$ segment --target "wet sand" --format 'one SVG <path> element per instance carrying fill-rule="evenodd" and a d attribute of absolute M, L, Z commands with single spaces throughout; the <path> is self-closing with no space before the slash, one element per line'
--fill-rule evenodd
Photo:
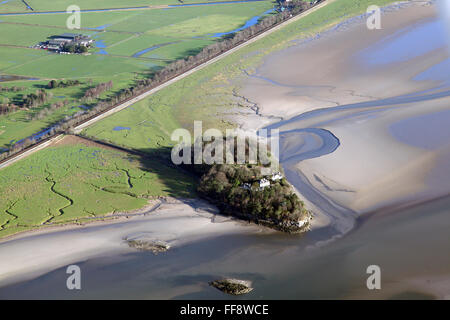
<path fill-rule="evenodd" d="M 223 233 L 174 246 L 173 250 L 157 255 L 147 252 L 138 252 L 125 248 L 89 259 L 83 258 L 75 263 L 82 269 L 82 290 L 72 291 L 66 289 L 66 265 L 31 280 L 0 287 L 0 299 L 95 299 L 320 299 L 341 298 L 345 299 L 436 298 L 447 298 L 450 291 L 449 278 L 448 231 L 450 227 L 450 197 L 387 212 L 382 216 L 368 216 L 358 221 L 358 226 L 344 237 L 325 246 L 317 247 L 317 233 L 312 232 L 299 237 L 275 233 L 267 235 L 248 232 Z M 206 283 L 224 277 L 233 277 L 252 281 L 254 289 L 251 293 L 241 297 L 228 296 L 211 287 Z M 366 267 L 373 264 L 379 265 L 382 273 L 382 289 L 373 291 L 367 290 L 366 283 L 367 278 Z M 124 225 L 113 227 L 103 226 L 96 229 L 96 233 L 109 229 L 108 233 L 116 233 L 117 240 Z M 133 224 L 134 233 L 153 230 L 153 224 Z M 47 241 L 65 239 L 61 238 L 47 238 Z M 90 237 L 93 233 L 86 233 L 83 237 Z M 124 246 L 123 241 L 113 245 Z"/>
<path fill-rule="evenodd" d="M 393 5 L 384 10 L 381 30 L 368 30 L 363 17 L 345 22 L 309 41 L 302 39 L 294 42 L 290 48 L 269 55 L 255 73 L 251 74 L 240 93 L 259 106 L 260 115 L 277 116 L 285 119 L 311 110 L 391 97 L 436 87 L 434 81 L 413 81 L 415 76 L 448 58 L 448 54 L 444 47 L 441 29 L 443 25 L 436 22 L 436 11 L 434 6 L 419 4 L 409 4 L 403 6 Z M 416 55 L 417 47 L 430 48 L 423 54 Z M 409 40 L 404 34 L 412 33 Z M 397 58 L 391 51 L 397 52 Z M 434 37 L 440 40 L 431 41 Z"/>
<path fill-rule="evenodd" d="M 8 239 L 0 244 L 0 255 L 3 261 L 0 265 L 0 287 L 13 283 L 19 280 L 32 279 L 55 269 L 77 262 L 105 256 L 128 253 L 137 251 L 129 247 L 124 239 L 138 237 L 150 238 L 168 243 L 172 247 L 176 248 L 188 243 L 211 237 L 218 234 L 225 235 L 248 233 L 274 233 L 270 230 L 216 214 L 218 210 L 213 206 L 201 200 L 184 200 L 168 199 L 163 201 L 157 206 L 142 211 L 140 215 L 136 215 L 128 219 L 124 219 L 107 222 L 94 223 L 82 226 L 74 225 L 51 229 L 41 232 L 21 234 Z"/>
<path fill-rule="evenodd" d="M 255 73 L 250 75 L 240 93 L 258 106 L 263 119 L 243 126 L 250 129 L 265 126 L 275 117 L 286 119 L 266 127 L 281 130 L 281 161 L 290 181 L 318 213 L 324 213 L 328 218 L 317 219 L 321 227 L 327 219 L 339 233 L 348 232 L 354 225 L 354 220 L 358 215 L 386 207 L 419 200 L 423 201 L 450 193 L 450 174 L 447 169 L 450 164 L 450 133 L 449 94 L 450 66 L 445 63 L 450 57 L 446 46 L 445 25 L 438 17 L 435 6 L 422 4 L 392 5 L 384 10 L 381 30 L 366 29 L 365 20 L 356 18 L 320 35 L 311 41 L 305 41 L 269 56 Z M 318 133 L 311 130 L 323 130 Z"/>

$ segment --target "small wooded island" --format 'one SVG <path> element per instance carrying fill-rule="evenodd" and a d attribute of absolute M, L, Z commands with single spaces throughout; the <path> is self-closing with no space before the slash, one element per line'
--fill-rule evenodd
<path fill-rule="evenodd" d="M 223 214 L 234 216 L 244 220 L 267 226 L 287 233 L 300 233 L 308 230 L 312 216 L 311 212 L 306 209 L 304 204 L 299 198 L 280 170 L 266 175 L 262 174 L 263 169 L 267 169 L 271 165 L 263 165 L 258 158 L 255 164 L 249 164 L 247 160 L 245 164 L 230 164 L 226 163 L 220 164 L 182 165 L 189 170 L 194 171 L 200 178 L 198 189 L 199 194 L 207 200 L 217 205 Z"/>
<path fill-rule="evenodd" d="M 222 280 L 218 280 L 210 282 L 209 281 L 209 285 L 227 294 L 234 295 L 241 295 L 246 294 L 252 291 L 254 289 L 251 287 L 251 283 L 250 281 L 235 279 L 220 279 Z"/>

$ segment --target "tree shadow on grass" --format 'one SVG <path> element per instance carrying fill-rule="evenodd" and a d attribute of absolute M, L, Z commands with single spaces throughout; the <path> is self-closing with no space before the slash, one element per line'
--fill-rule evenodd
<path fill-rule="evenodd" d="M 192 174 L 172 164 L 170 158 L 170 148 L 161 148 L 161 149 L 144 156 L 137 156 L 136 159 L 139 160 L 141 170 L 155 174 L 158 178 L 166 187 L 164 190 L 169 196 L 177 198 L 190 198 L 197 197 L 196 191 L 198 178 Z M 165 158 L 168 154 L 168 159 Z M 165 157 L 161 157 L 162 154 Z"/>
<path fill-rule="evenodd" d="M 39 89 L 49 89 L 47 84 L 33 84 L 33 87 Z"/>
<path fill-rule="evenodd" d="M 132 159 L 139 162 L 139 168 L 144 171 L 155 174 L 160 181 L 167 187 L 163 190 L 168 196 L 176 198 L 185 198 L 185 199 L 198 197 L 196 190 L 199 177 L 193 174 L 193 173 L 173 164 L 171 160 L 171 147 L 144 148 L 138 149 L 130 149 L 99 140 L 88 139 L 98 144 L 124 152 L 132 156 Z"/>

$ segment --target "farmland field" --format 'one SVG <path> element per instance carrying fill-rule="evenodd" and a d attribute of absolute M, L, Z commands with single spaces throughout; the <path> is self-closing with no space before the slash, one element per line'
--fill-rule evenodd
<path fill-rule="evenodd" d="M 23 12 L 27 10 L 27 9 L 24 3 L 20 0 L 3 0 L 1 1 L 0 2 L 0 12 L 6 12 L 4 13 L 13 12 Z"/>
<path fill-rule="evenodd" d="M 40 131 L 81 110 L 78 106 L 83 105 L 91 107 L 101 100 L 133 85 L 136 80 L 150 76 L 154 72 L 175 60 L 184 58 L 195 54 L 204 47 L 219 40 L 215 33 L 229 32 L 240 28 L 250 20 L 267 13 L 273 7 L 273 3 L 267 0 L 247 3 L 232 3 L 179 7 L 97 12 L 82 12 L 81 17 L 81 33 L 91 36 L 94 42 L 89 55 L 60 55 L 37 49 L 29 48 L 52 36 L 71 31 L 66 28 L 67 14 L 2 15 L 16 4 L 13 0 L 0 5 L 0 75 L 10 75 L 31 78 L 30 80 L 0 81 L 0 86 L 10 88 L 14 86 L 24 88 L 21 92 L 12 92 L 0 91 L 0 102 L 7 101 L 20 103 L 22 97 L 44 88 L 51 79 L 78 79 L 84 83 L 78 87 L 52 89 L 52 99 L 31 110 L 21 110 L 5 115 L 0 115 L 0 150 L 10 148 L 12 144 Z M 117 1 L 80 2 L 79 6 L 87 9 L 174 4 L 179 1 Z M 85 90 L 112 79 L 113 89 L 103 94 L 95 100 L 88 103 L 82 100 Z M 30 1 L 30 5 L 36 11 L 64 10 L 69 1 L 44 2 Z M 42 119 L 30 121 L 29 118 L 58 101 L 68 101 L 68 104 Z"/>
<path fill-rule="evenodd" d="M 148 200 L 160 196 L 191 197 L 195 194 L 193 178 L 168 167 L 157 161 L 146 159 L 108 148 L 71 136 L 67 136 L 53 146 L 34 154 L 27 158 L 2 170 L 0 178 L 0 237 L 35 227 L 67 222 L 88 217 L 96 217 L 110 213 L 128 211 L 140 208 L 147 204 Z"/>
<path fill-rule="evenodd" d="M 86 0 L 79 0 L 75 3 L 83 10 L 101 9 L 114 8 L 128 8 L 160 6 L 175 5 L 181 4 L 176 0 L 98 0 L 94 1 Z M 67 7 L 74 4 L 74 2 L 70 0 L 57 0 L 49 2 L 38 0 L 28 0 L 27 2 L 34 12 L 51 11 L 65 11 Z M 21 0 L 2 0 L 0 3 L 0 13 L 16 13 L 31 12 L 31 9 L 26 6 Z M 215 2 L 215 0 L 201 0 L 199 1 L 187 0 L 182 2 L 186 4 L 193 3 L 202 3 Z M 228 0 L 221 0 L 224 2 Z"/>

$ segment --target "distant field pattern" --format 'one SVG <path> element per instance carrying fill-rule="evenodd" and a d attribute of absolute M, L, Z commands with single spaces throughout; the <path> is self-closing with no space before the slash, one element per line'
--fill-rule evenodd
<path fill-rule="evenodd" d="M 141 1 L 107 0 L 95 1 L 80 0 L 76 4 L 83 10 L 117 8 L 136 8 L 131 10 L 85 12 L 81 13 L 81 30 L 75 31 L 92 36 L 94 42 L 89 55 L 60 55 L 37 49 L 29 48 L 52 36 L 71 31 L 66 28 L 66 21 L 69 15 L 65 13 L 51 14 L 28 14 L 33 13 L 64 10 L 74 1 L 26 1 L 34 11 L 25 7 L 22 1 L 14 0 L 6 2 L 0 0 L 0 86 L 7 87 L 15 86 L 25 88 L 20 93 L 0 91 L 0 104 L 5 98 L 11 102 L 19 101 L 21 96 L 32 93 L 44 87 L 52 79 L 80 79 L 85 84 L 77 88 L 60 88 L 52 90 L 53 98 L 43 105 L 33 110 L 22 110 L 6 115 L 0 115 L 0 151 L 9 148 L 15 143 L 52 125 L 65 117 L 81 110 L 79 101 L 86 89 L 102 82 L 113 80 L 113 90 L 103 94 L 95 101 L 90 101 L 88 108 L 103 99 L 131 86 L 136 79 L 148 77 L 154 72 L 175 60 L 194 55 L 206 46 L 221 39 L 214 34 L 237 30 L 253 18 L 261 15 L 275 5 L 269 0 L 246 2 L 177 7 L 168 7 L 168 5 L 181 5 L 179 1 L 171 0 Z M 47 117 L 34 121 L 28 119 L 53 103 L 66 100 L 70 103 Z M 31 78 L 31 80 L 2 81 L 1 75 L 10 75 Z M 10 15 L 11 12 L 26 13 L 19 15 Z M 213 1 L 201 0 L 196 2 L 208 3 Z M 195 3 L 186 0 L 184 4 Z"/>

